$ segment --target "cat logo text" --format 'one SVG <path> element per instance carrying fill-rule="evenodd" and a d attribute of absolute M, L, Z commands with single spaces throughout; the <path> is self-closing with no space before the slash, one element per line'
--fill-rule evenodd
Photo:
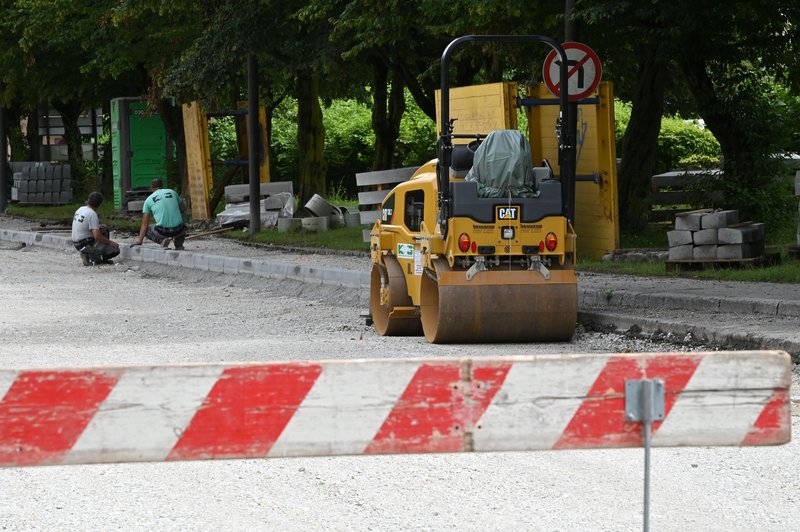
<path fill-rule="evenodd" d="M 496 219 L 499 221 L 510 221 L 519 219 L 519 210 L 520 210 L 518 206 L 496 206 Z"/>

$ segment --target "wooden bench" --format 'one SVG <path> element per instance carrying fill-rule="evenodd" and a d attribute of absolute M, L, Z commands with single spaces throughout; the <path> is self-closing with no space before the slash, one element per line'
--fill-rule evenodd
<path fill-rule="evenodd" d="M 651 210 L 650 219 L 655 222 L 672 221 L 677 212 L 718 206 L 723 199 L 723 193 L 717 189 L 717 184 L 722 172 L 716 168 L 711 170 L 676 170 L 652 176 L 651 181 Z"/>
<path fill-rule="evenodd" d="M 361 225 L 371 225 L 379 218 L 380 205 L 396 184 L 407 181 L 419 167 L 405 167 L 403 168 L 366 172 L 356 174 L 356 183 L 359 188 L 358 196 Z M 363 229 L 363 241 L 368 242 L 371 229 Z"/>

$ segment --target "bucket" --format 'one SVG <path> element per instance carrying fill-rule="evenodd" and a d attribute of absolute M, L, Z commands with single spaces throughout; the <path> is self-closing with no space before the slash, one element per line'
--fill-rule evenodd
<path fill-rule="evenodd" d="M 303 221 L 299 218 L 278 218 L 277 223 L 277 228 L 278 232 L 287 232 L 297 230 L 301 227 Z"/>
<path fill-rule="evenodd" d="M 345 222 L 343 214 L 332 214 L 328 217 L 329 219 L 329 228 L 333 229 L 334 228 L 340 228 L 345 226 Z"/>
<path fill-rule="evenodd" d="M 346 227 L 358 227 L 361 225 L 360 220 L 360 212 L 348 212 L 344 215 L 345 223 Z"/>
<path fill-rule="evenodd" d="M 309 217 L 302 219 L 302 227 L 304 230 L 316 232 L 327 231 L 328 229 L 328 217 Z"/>
<path fill-rule="evenodd" d="M 335 214 L 339 212 L 338 210 L 323 198 L 317 194 L 314 194 L 309 201 L 305 204 L 305 208 L 315 216 L 320 217 L 326 217 L 332 214 Z"/>

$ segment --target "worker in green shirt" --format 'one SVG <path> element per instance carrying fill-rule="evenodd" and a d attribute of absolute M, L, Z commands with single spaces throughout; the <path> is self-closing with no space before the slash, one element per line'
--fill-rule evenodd
<path fill-rule="evenodd" d="M 146 237 L 167 249 L 172 241 L 176 250 L 184 250 L 183 244 L 186 236 L 186 228 L 183 217 L 180 198 L 176 191 L 163 187 L 163 181 L 157 178 L 152 180 L 150 188 L 152 192 L 144 202 L 142 221 L 136 244 L 141 245 Z M 155 223 L 150 223 L 151 216 Z"/>

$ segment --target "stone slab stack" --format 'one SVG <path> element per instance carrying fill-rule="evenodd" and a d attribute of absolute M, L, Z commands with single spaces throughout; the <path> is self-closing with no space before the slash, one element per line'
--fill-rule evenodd
<path fill-rule="evenodd" d="M 704 261 L 733 260 L 760 257 L 764 254 L 765 232 L 765 223 L 739 223 L 738 210 L 726 210 L 716 211 L 702 210 L 678 213 L 675 220 L 675 230 L 667 232 L 670 261 Z"/>
<path fill-rule="evenodd" d="M 52 164 L 48 162 L 10 162 L 13 179 L 12 194 L 11 199 L 21 204 L 67 204 L 73 201 L 71 170 L 69 164 Z"/>

